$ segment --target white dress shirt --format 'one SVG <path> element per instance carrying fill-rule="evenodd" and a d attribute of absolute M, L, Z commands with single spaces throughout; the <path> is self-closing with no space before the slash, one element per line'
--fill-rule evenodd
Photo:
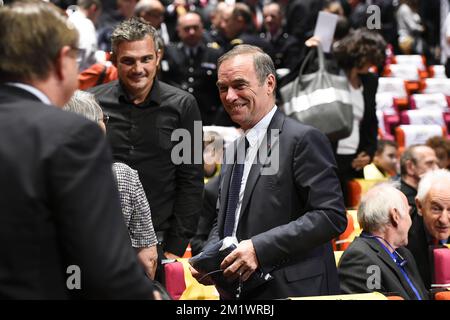
<path fill-rule="evenodd" d="M 239 218 L 241 211 L 242 201 L 243 201 L 246 184 L 250 170 L 258 152 L 259 147 L 261 144 L 267 132 L 267 130 L 275 112 L 277 111 L 277 106 L 275 105 L 270 112 L 265 115 L 255 126 L 245 132 L 245 136 L 249 142 L 249 146 L 247 152 L 244 165 L 244 169 L 242 178 L 241 183 L 238 202 L 236 210 L 235 218 L 235 222 L 233 230 L 232 236 L 236 236 L 237 227 L 238 227 Z"/>

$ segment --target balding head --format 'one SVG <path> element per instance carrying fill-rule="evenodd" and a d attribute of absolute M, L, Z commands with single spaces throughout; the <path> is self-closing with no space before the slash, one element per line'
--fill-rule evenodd
<path fill-rule="evenodd" d="M 438 168 L 437 163 L 438 163 L 436 155 L 433 149 L 425 145 L 413 145 L 405 150 L 401 157 L 401 171 L 402 179 L 406 182 L 411 186 L 417 189 L 419 181 L 423 175 L 429 171 L 434 170 Z"/>
<path fill-rule="evenodd" d="M 183 15 L 178 18 L 177 31 L 180 38 L 182 42 L 186 45 L 190 47 L 194 47 L 200 44 L 202 40 L 203 34 L 204 33 L 203 24 L 199 13 L 189 12 Z"/>
<path fill-rule="evenodd" d="M 135 13 L 134 11 L 135 16 L 142 18 L 151 24 L 154 28 L 159 29 L 164 19 L 165 8 L 161 2 L 157 0 L 140 0 L 137 4 L 135 8 Z"/>

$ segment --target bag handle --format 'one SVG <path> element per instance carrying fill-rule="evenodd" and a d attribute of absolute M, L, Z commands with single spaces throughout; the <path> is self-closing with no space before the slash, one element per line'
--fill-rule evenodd
<path fill-rule="evenodd" d="M 300 68 L 300 69 L 298 77 L 301 77 L 303 74 L 303 72 L 310 60 L 312 61 L 312 58 L 315 52 L 317 51 L 318 58 L 319 62 L 319 70 L 317 71 L 324 71 L 325 69 L 325 60 L 323 50 L 320 43 L 319 42 L 319 46 L 315 46 L 316 50 L 310 50 L 304 60 Z"/>

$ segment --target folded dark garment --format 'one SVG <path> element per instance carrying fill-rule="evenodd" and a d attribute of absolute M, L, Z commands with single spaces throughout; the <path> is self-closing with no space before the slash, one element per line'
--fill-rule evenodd
<path fill-rule="evenodd" d="M 220 269 L 220 265 L 225 257 L 238 247 L 234 243 L 227 241 L 222 240 L 213 244 L 207 245 L 201 253 L 189 259 L 189 263 L 199 272 L 210 276 L 217 288 L 227 293 L 231 297 L 251 291 L 270 280 L 273 279 L 270 274 L 264 274 L 258 269 L 253 273 L 247 281 L 240 283 L 240 279 L 231 280 L 223 276 L 223 270 Z"/>

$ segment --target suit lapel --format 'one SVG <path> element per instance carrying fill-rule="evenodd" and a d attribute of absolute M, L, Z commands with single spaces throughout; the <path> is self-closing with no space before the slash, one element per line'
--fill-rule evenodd
<path fill-rule="evenodd" d="M 414 297 L 416 296 L 414 292 L 409 284 L 403 275 L 398 266 L 393 260 L 387 252 L 375 241 L 366 241 L 370 247 L 376 251 L 379 258 L 385 262 L 386 264 L 392 271 L 396 276 L 400 282 L 403 288 L 408 294 L 409 297 Z M 411 281 L 413 280 L 412 279 L 408 273 L 408 277 L 409 276 Z"/>
<path fill-rule="evenodd" d="M 285 117 L 283 113 L 277 109 L 267 130 L 266 135 L 258 150 L 255 160 L 251 167 L 246 184 L 239 218 L 239 222 L 246 213 L 246 209 L 250 201 L 253 190 L 261 175 L 261 172 L 269 165 L 270 165 L 272 150 L 279 146 L 279 135 L 281 132 Z M 274 129 L 276 133 L 271 135 L 271 130 Z"/>

